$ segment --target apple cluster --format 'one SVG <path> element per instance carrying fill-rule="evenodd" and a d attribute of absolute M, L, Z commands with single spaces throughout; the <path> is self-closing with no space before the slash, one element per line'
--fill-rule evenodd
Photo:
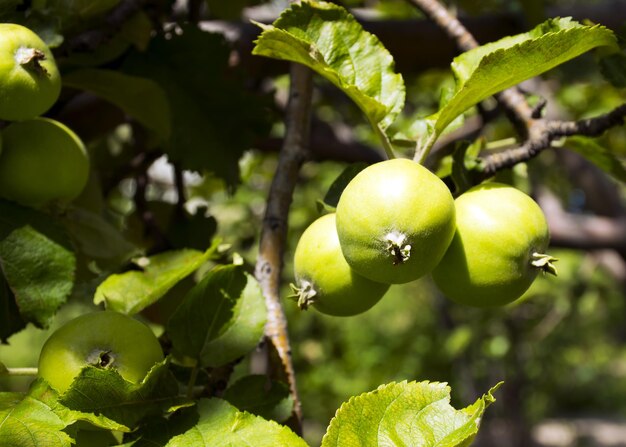
<path fill-rule="evenodd" d="M 54 57 L 47 45 L 31 30 L 18 24 L 0 23 L 0 119 L 8 124 L 0 132 L 0 196 L 24 205 L 37 207 L 53 202 L 67 203 L 77 197 L 87 182 L 89 171 L 89 158 L 83 142 L 71 129 L 59 122 L 40 116 L 51 108 L 58 99 L 61 91 L 61 78 Z"/>
<path fill-rule="evenodd" d="M 334 213 L 323 216 L 311 224 L 301 236 L 295 251 L 294 264 L 296 284 L 292 286 L 300 308 L 305 309 L 311 305 L 323 313 L 336 316 L 356 315 L 369 309 L 381 299 L 391 284 L 408 283 L 430 274 L 443 294 L 458 303 L 479 307 L 501 306 L 515 301 L 529 288 L 539 271 L 554 273 L 553 258 L 544 254 L 549 244 L 548 226 L 540 207 L 527 195 L 510 186 L 496 183 L 485 183 L 470 189 L 455 200 L 442 180 L 423 166 L 408 159 L 393 159 L 372 165 L 357 174 L 344 189 Z"/>

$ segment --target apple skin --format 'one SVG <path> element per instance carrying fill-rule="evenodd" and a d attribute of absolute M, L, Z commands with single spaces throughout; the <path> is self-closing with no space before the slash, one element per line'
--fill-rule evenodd
<path fill-rule="evenodd" d="M 34 118 L 46 112 L 58 99 L 61 89 L 61 78 L 54 58 L 48 46 L 31 30 L 21 25 L 9 23 L 0 23 L 0 119 L 11 121 L 20 121 Z"/>
<path fill-rule="evenodd" d="M 45 343 L 40 354 L 38 369 L 38 375 L 45 380 L 60 393 L 64 393 L 70 386 L 75 378 L 85 366 L 93 366 L 105 369 L 114 369 L 126 380 L 133 383 L 140 383 L 152 367 L 164 358 L 159 342 L 150 329 L 144 324 L 126 315 L 111 311 L 99 311 L 80 316 L 72 320 L 53 333 Z"/>
<path fill-rule="evenodd" d="M 28 206 L 38 207 L 51 201 L 69 202 L 78 196 L 86 184 L 89 176 L 89 158 L 84 144 L 73 131 L 61 123 L 47 118 L 36 118 L 32 120 L 13 123 L 2 130 L 2 151 L 0 155 L 0 196 Z"/>

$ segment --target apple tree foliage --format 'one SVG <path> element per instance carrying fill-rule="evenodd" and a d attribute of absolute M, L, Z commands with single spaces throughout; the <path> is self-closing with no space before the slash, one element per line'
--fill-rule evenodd
<path fill-rule="evenodd" d="M 215 237 L 220 221 L 203 206 L 185 207 L 185 171 L 205 176 L 199 191 L 222 187 L 231 192 L 241 184 L 242 156 L 281 129 L 272 91 L 252 88 L 254 76 L 239 68 L 227 33 L 204 30 L 202 20 L 173 13 L 168 2 L 111 1 L 11 0 L 0 5 L 1 21 L 20 23 L 36 31 L 54 51 L 62 73 L 63 94 L 49 114 L 73 127 L 89 147 L 92 169 L 88 186 L 72 204 L 62 207 L 53 204 L 35 209 L 0 199 L 0 340 L 5 343 L 29 324 L 46 329 L 66 303 L 82 302 L 150 320 L 156 326 L 167 357 L 139 384 L 130 384 L 117 373 L 86 366 L 66 393 L 59 395 L 41 379 L 35 379 L 27 391 L 0 391 L 0 446 L 87 446 L 94 435 L 102 445 L 225 446 L 233 445 L 304 446 L 307 442 L 292 430 L 296 395 L 280 377 L 247 373 L 232 381 L 232 368 L 256 354 L 269 313 L 251 265 L 229 247 L 235 242 Z M 401 126 L 406 100 L 404 78 L 394 70 L 394 58 L 375 35 L 365 31 L 349 10 L 333 3 L 306 1 L 287 6 L 273 23 L 256 23 L 257 37 L 250 54 L 267 58 L 280 72 L 282 60 L 302 64 L 316 73 L 316 85 L 341 91 L 355 104 L 374 137 L 389 158 L 413 148 L 416 160 L 424 161 L 439 138 L 463 119 L 465 112 L 489 97 L 592 50 L 605 55 L 600 60 L 602 71 L 616 87 L 623 87 L 622 56 L 614 32 L 600 25 L 584 24 L 568 18 L 553 18 L 522 34 L 510 36 L 463 53 L 450 62 L 455 82 L 443 93 L 438 111 Z M 335 413 L 322 440 L 322 446 L 468 446 L 475 437 L 486 409 L 494 402 L 499 383 L 466 408 L 456 409 L 450 404 L 451 390 L 446 384 L 408 378 L 350 398 Z M 616 155 L 587 136 L 575 136 L 568 145 L 610 175 L 626 182 L 626 170 Z M 168 201 L 150 200 L 150 194 L 161 187 L 146 176 L 146 169 L 163 154 L 175 168 L 178 198 Z M 363 166 L 351 165 L 337 180 L 318 206 L 332 211 L 343 187 Z M 219 17 L 237 18 L 243 7 L 263 2 L 222 2 L 207 0 L 205 7 Z M 480 165 L 469 160 L 476 149 L 470 149 L 439 175 L 451 174 L 454 181 Z M 190 8 L 202 11 L 203 2 L 189 2 Z M 0 375 L 12 372 L 0 362 Z"/>

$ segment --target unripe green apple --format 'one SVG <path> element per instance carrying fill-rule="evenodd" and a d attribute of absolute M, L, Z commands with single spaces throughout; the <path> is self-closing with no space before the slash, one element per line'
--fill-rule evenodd
<path fill-rule="evenodd" d="M 8 23 L 0 23 L 0 119 L 11 121 L 20 121 L 34 118 L 46 112 L 58 99 L 61 89 L 61 79 L 53 56 L 47 45 L 31 30 L 21 25 Z"/>
<path fill-rule="evenodd" d="M 28 206 L 38 206 L 51 201 L 69 202 L 78 196 L 86 184 L 89 173 L 89 158 L 83 143 L 76 134 L 60 122 L 45 118 L 36 118 L 32 120 L 13 123 L 2 131 L 3 149 L 0 155 L 0 196 Z"/>
<path fill-rule="evenodd" d="M 163 354 L 158 340 L 146 325 L 126 315 L 111 311 L 98 311 L 75 318 L 54 332 L 45 343 L 40 354 L 38 369 L 38 374 L 60 393 L 65 392 L 82 369 L 88 365 L 103 369 L 114 369 L 126 380 L 133 383 L 139 383 L 156 363 L 163 360 Z"/>
<path fill-rule="evenodd" d="M 393 159 L 371 165 L 355 176 L 343 191 L 336 209 L 337 230 L 342 251 L 348 264 L 360 274 L 374 281 L 392 284 L 411 282 L 432 271 L 446 251 L 455 231 L 455 211 L 453 198 L 447 187 L 436 175 L 417 163 L 407 159 Z"/>

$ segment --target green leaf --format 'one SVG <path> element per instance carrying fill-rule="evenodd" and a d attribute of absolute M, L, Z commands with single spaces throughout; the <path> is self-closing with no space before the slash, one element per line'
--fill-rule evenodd
<path fill-rule="evenodd" d="M 323 201 L 317 202 L 322 206 L 322 210 L 318 205 L 318 211 L 327 210 L 325 211 L 334 212 L 344 189 L 348 184 L 357 174 L 368 166 L 365 162 L 358 162 L 348 165 L 331 185 L 324 198 Z"/>
<path fill-rule="evenodd" d="M 80 252 L 91 258 L 109 260 L 116 264 L 127 260 L 130 258 L 139 254 L 139 248 L 127 241 L 119 230 L 100 215 L 85 209 L 79 208 L 72 208 L 64 215 L 64 223 L 69 232 L 72 236 Z"/>
<path fill-rule="evenodd" d="M 126 427 L 134 428 L 145 417 L 175 410 L 189 404 L 184 399 L 178 396 L 178 385 L 168 368 L 168 360 L 164 360 L 162 363 L 155 365 L 141 383 L 136 384 L 126 381 L 116 370 L 107 370 L 89 366 L 85 367 L 75 379 L 71 386 L 61 397 L 59 402 L 71 410 L 102 416 Z"/>
<path fill-rule="evenodd" d="M 377 445 L 400 447 L 418 446 L 423 447 L 448 447 L 467 446 L 476 434 L 485 408 L 495 400 L 491 394 L 501 385 L 496 385 L 487 394 L 465 409 L 457 410 L 450 405 L 450 389 L 445 383 L 415 382 L 405 382 L 381 385 L 377 390 L 354 397 L 342 405 L 331 422 L 327 432 L 322 441 L 322 447 Z"/>
<path fill-rule="evenodd" d="M 66 426 L 70 426 L 78 422 L 84 422 L 99 428 L 107 430 L 114 430 L 124 432 L 129 432 L 131 428 L 103 416 L 87 412 L 83 412 L 75 410 L 71 410 L 59 402 L 59 396 L 57 392 L 51 388 L 45 380 L 39 378 L 32 383 L 28 393 L 29 397 L 40 401 L 46 405 L 64 422 Z"/>
<path fill-rule="evenodd" d="M 484 139 L 478 139 L 472 143 L 465 141 L 457 142 L 452 157 L 453 161 L 451 169 L 451 177 L 455 186 L 454 193 L 456 197 L 471 188 L 476 182 L 472 175 L 472 169 L 476 168 L 479 153 L 483 147 Z"/>
<path fill-rule="evenodd" d="M 568 137 L 563 147 L 578 153 L 602 170 L 622 182 L 626 182 L 626 168 L 623 162 L 618 158 L 607 148 L 599 144 L 596 139 L 580 136 Z"/>
<path fill-rule="evenodd" d="M 46 446 L 57 447 L 70 447 L 72 442 L 70 436 L 62 431 L 67 425 L 48 405 L 30 396 L 26 396 L 22 399 L 15 393 L 0 393 L 0 445 L 5 446 L 36 447 Z"/>
<path fill-rule="evenodd" d="M 254 278 L 243 270 L 243 266 L 229 265 L 214 268 L 190 291 L 168 322 L 168 333 L 175 349 L 188 356 L 197 359 L 202 367 L 217 367 L 233 361 L 254 349 L 261 339 L 266 319 L 266 310 L 260 287 Z"/>
<path fill-rule="evenodd" d="M 72 244 L 67 235 L 65 230 L 54 217 L 29 207 L 22 206 L 10 201 L 0 199 L 0 239 L 5 237 L 14 230 L 27 225 L 35 229 L 35 230 L 69 250 L 72 248 Z"/>
<path fill-rule="evenodd" d="M 119 274 L 110 275 L 97 289 L 94 298 L 95 305 L 105 302 L 106 308 L 130 315 L 137 313 L 155 302 L 160 298 L 177 283 L 192 273 L 212 255 L 217 248 L 216 243 L 204 252 L 188 249 L 164 252 L 148 258 L 139 258 L 138 263 L 144 270 L 140 271 L 135 270 Z"/>
<path fill-rule="evenodd" d="M 171 134 L 170 112 L 168 99 L 163 89 L 155 82 L 149 79 L 137 77 L 111 70 L 101 69 L 82 69 L 63 75 L 63 82 L 65 86 L 88 91 L 112 103 L 150 130 L 156 133 L 162 141 L 167 141 Z"/>
<path fill-rule="evenodd" d="M 623 51 L 619 53 L 610 54 L 601 58 L 599 62 L 601 72 L 605 79 L 609 81 L 614 86 L 618 88 L 626 88 L 626 55 Z"/>
<path fill-rule="evenodd" d="M 420 158 L 424 159 L 437 138 L 453 120 L 473 105 L 492 95 L 551 69 L 596 47 L 617 47 L 616 39 L 612 31 L 602 26 L 584 26 L 568 18 L 548 20 L 527 33 L 506 37 L 496 42 L 487 44 L 462 54 L 453 60 L 452 67 L 456 80 L 455 94 L 438 112 L 427 119 L 427 131 L 420 139 Z"/>
<path fill-rule="evenodd" d="M 0 267 L 13 294 L 23 320 L 34 323 L 37 327 L 45 327 L 60 305 L 64 303 L 72 290 L 76 263 L 74 255 L 68 250 L 27 225 L 14 230 L 0 241 Z"/>
<path fill-rule="evenodd" d="M 20 392 L 0 392 L 0 411 L 16 406 L 20 401 L 24 398 L 25 394 Z"/>
<path fill-rule="evenodd" d="M 26 327 L 26 322 L 22 320 L 19 310 L 15 301 L 15 297 L 10 289 L 0 268 L 0 342 L 5 344 L 10 336 Z"/>
<path fill-rule="evenodd" d="M 249 375 L 241 378 L 231 385 L 224 393 L 223 398 L 240 410 L 248 412 L 262 417 L 280 422 L 284 422 L 292 415 L 294 402 L 291 397 L 289 387 L 286 383 L 282 382 L 273 381 L 264 375 Z"/>
<path fill-rule="evenodd" d="M 205 32 L 194 26 L 181 26 L 180 31 L 167 36 L 160 35 L 152 39 L 147 51 L 133 53 L 125 62 L 124 71 L 156 81 L 165 91 L 169 100 L 172 135 L 163 148 L 171 161 L 179 163 L 181 168 L 197 171 L 208 171 L 223 179 L 232 187 L 238 182 L 239 172 L 238 160 L 258 136 L 267 135 L 270 129 L 269 99 L 253 95 L 245 86 L 245 76 L 229 65 L 231 49 L 222 35 Z"/>
<path fill-rule="evenodd" d="M 50 240 L 40 248 L 58 246 L 60 251 L 73 252 L 73 247 L 65 229 L 54 217 L 31 208 L 22 206 L 10 201 L 0 199 L 0 241 L 5 240 L 13 231 L 28 227 L 32 228 L 44 238 Z M 32 310 L 29 304 L 18 302 L 14 292 L 7 281 L 1 267 L 2 262 L 0 254 L 0 341 L 5 342 L 9 336 L 23 329 L 29 321 L 26 316 L 20 314 L 20 306 L 25 305 L 27 313 Z M 26 270 L 23 274 L 39 275 L 38 264 L 46 264 L 45 259 L 37 259 L 37 264 L 27 265 Z M 49 300 L 48 305 L 57 309 L 52 302 L 60 298 L 57 295 L 43 298 Z M 47 272 L 51 269 L 47 265 L 43 272 Z M 41 322 L 32 321 L 41 327 Z M 20 258 L 24 257 L 18 253 Z M 23 281 L 27 281 L 26 276 Z M 34 250 L 31 255 L 35 254 Z"/>
<path fill-rule="evenodd" d="M 405 98 L 405 89 L 401 74 L 394 73 L 394 60 L 377 37 L 363 30 L 360 24 L 342 7 L 327 2 L 305 1 L 300 4 L 294 4 L 288 9 L 271 25 L 258 24 L 263 30 L 253 50 L 253 54 L 300 63 L 312 69 L 334 84 L 350 97 L 364 113 L 385 144 L 390 144 L 383 131 L 391 124 L 403 107 Z"/>
<path fill-rule="evenodd" d="M 139 429 L 125 436 L 124 441 L 131 440 L 132 444 L 122 444 L 125 445 L 131 445 L 134 447 L 146 447 L 163 446 L 167 444 L 172 437 L 182 434 L 197 424 L 198 420 L 198 415 L 195 407 L 187 407 L 176 411 L 167 418 L 160 416 L 143 421 Z"/>
<path fill-rule="evenodd" d="M 172 438 L 165 447 L 227 447 L 244 445 L 258 447 L 307 447 L 306 443 L 289 429 L 274 422 L 265 420 L 260 417 L 239 411 L 225 401 L 215 398 L 199 400 L 198 404 L 199 420 L 198 424 L 183 434 Z"/>

